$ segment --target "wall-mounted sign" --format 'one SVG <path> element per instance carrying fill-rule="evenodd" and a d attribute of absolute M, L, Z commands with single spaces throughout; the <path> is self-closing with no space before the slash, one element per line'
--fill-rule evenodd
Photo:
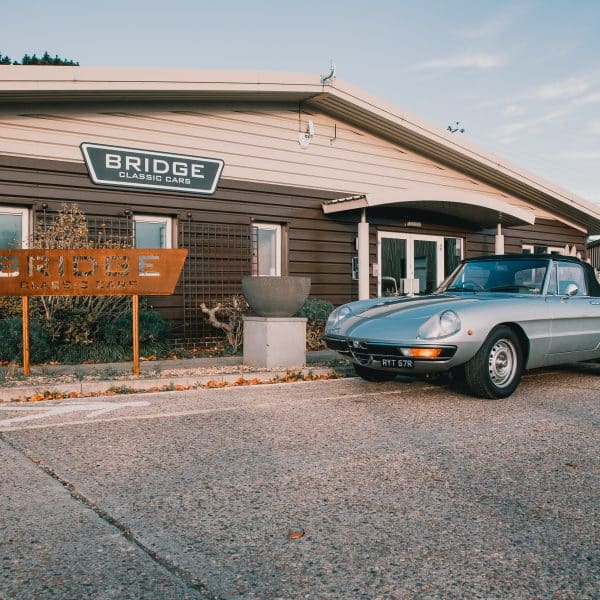
<path fill-rule="evenodd" d="M 214 194 L 224 165 L 223 160 L 159 152 L 86 143 L 82 143 L 81 148 L 92 182 L 101 185 L 122 186 L 201 194 Z"/>
<path fill-rule="evenodd" d="M 173 293 L 187 254 L 187 249 L 92 249 L 48 250 L 40 249 L 18 250 L 0 250 L 0 295 L 37 296 L 152 295 L 169 295 Z"/>

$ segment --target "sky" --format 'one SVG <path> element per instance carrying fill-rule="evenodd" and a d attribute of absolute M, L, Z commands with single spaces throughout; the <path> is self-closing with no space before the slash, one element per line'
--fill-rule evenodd
<path fill-rule="evenodd" d="M 291 2 L 284 0 L 195 0 L 98 0 L 32 0 L 1 11 L 0 32 L 0 53 L 19 60 L 25 53 L 50 54 L 79 61 L 82 66 L 163 67 L 328 73 L 331 59 L 335 62 L 337 77 L 444 129 L 458 121 L 465 132 L 456 134 L 590 201 L 600 203 L 600 0 L 481 0 L 477 1 L 307 0 Z"/>

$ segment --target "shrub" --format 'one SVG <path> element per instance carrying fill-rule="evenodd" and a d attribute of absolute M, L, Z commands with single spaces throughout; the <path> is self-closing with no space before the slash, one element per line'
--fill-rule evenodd
<path fill-rule="evenodd" d="M 22 339 L 22 322 L 20 318 L 16 317 L 0 320 L 0 360 L 5 361 L 19 361 L 22 357 L 23 348 Z M 49 342 L 48 337 L 45 331 L 37 321 L 30 321 L 29 327 L 30 335 L 30 358 L 31 362 L 36 363 L 42 362 L 48 359 L 52 354 L 52 347 Z"/>
<path fill-rule="evenodd" d="M 102 362 L 116 362 L 132 359 L 133 334 L 132 329 L 132 313 L 126 313 L 115 320 L 103 318 L 97 322 L 95 336 L 91 343 L 69 343 L 58 346 L 55 355 L 60 362 L 67 363 Z M 165 339 L 169 330 L 169 326 L 155 310 L 140 310 L 139 315 L 140 355 L 145 356 L 165 357 L 173 354 L 170 342 Z"/>
<path fill-rule="evenodd" d="M 32 314 L 42 323 L 53 341 L 62 341 L 68 344 L 79 344 L 86 345 L 92 343 L 97 331 L 97 323 L 101 318 L 116 319 L 127 311 L 130 303 L 129 297 L 124 296 L 40 296 L 31 299 Z M 45 249 L 86 248 L 110 248 L 121 247 L 118 243 L 99 237 L 95 240 L 91 239 L 85 214 L 80 211 L 76 203 L 70 204 L 64 203 L 60 210 L 50 222 L 37 221 L 31 247 Z"/>
<path fill-rule="evenodd" d="M 311 323 L 320 323 L 325 324 L 331 312 L 333 311 L 334 307 L 331 302 L 318 298 L 308 297 L 301 309 L 299 309 L 295 315 L 297 317 L 305 317 Z"/>
<path fill-rule="evenodd" d="M 306 347 L 308 351 L 325 349 L 322 340 L 325 324 L 334 307 L 331 302 L 321 299 L 311 297 L 307 299 L 301 309 L 294 316 L 307 318 L 307 330 Z"/>
<path fill-rule="evenodd" d="M 139 310 L 139 331 L 140 345 L 159 342 L 163 342 L 167 331 L 167 325 L 158 312 L 151 310 Z M 104 334 L 106 341 L 110 341 L 116 336 L 117 342 L 124 346 L 130 347 L 133 341 L 132 322 L 132 313 L 129 312 L 121 316 L 114 322 L 114 326 L 107 329 Z M 108 340 L 106 337 L 108 333 Z"/>
<path fill-rule="evenodd" d="M 19 354 L 20 333 L 21 323 L 19 318 L 0 319 L 0 360 L 5 361 L 13 361 L 19 358 Z"/>
<path fill-rule="evenodd" d="M 4 319 L 20 315 L 22 310 L 21 298 L 17 296 L 0 296 L 0 319 Z"/>
<path fill-rule="evenodd" d="M 227 345 L 225 348 L 225 354 L 234 354 L 238 353 L 243 343 L 243 317 L 248 312 L 249 307 L 244 297 L 238 294 L 226 298 L 222 303 L 218 303 L 214 308 L 210 309 L 202 302 L 200 306 L 201 311 L 207 315 L 210 324 L 214 327 L 224 331 L 227 339 Z M 216 317 L 218 313 L 221 317 Z"/>

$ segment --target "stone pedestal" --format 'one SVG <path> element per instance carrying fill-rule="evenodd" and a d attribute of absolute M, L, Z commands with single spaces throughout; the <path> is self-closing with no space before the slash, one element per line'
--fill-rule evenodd
<path fill-rule="evenodd" d="M 288 317 L 261 317 L 249 316 L 244 318 L 244 325 L 243 358 L 244 364 L 255 367 L 268 368 L 305 366 L 306 356 L 306 318 Z"/>

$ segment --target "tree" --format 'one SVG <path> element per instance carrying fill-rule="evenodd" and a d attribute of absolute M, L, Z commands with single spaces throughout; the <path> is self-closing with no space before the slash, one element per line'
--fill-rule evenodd
<path fill-rule="evenodd" d="M 27 54 L 24 55 L 20 62 L 16 60 L 14 62 L 9 56 L 3 56 L 0 52 L 0 65 L 32 65 L 55 66 L 79 66 L 79 62 L 68 59 L 61 58 L 56 54 L 53 58 L 46 50 L 40 59 L 35 53 L 31 56 Z"/>

